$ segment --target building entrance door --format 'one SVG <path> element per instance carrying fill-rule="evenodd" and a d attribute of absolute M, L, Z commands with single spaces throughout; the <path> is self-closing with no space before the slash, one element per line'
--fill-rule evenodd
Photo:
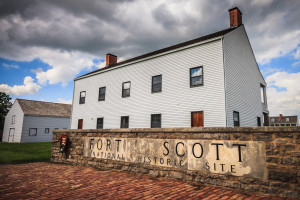
<path fill-rule="evenodd" d="M 14 141 L 14 137 L 15 129 L 14 128 L 10 128 L 9 132 L 8 141 L 9 142 L 13 142 Z"/>
<path fill-rule="evenodd" d="M 78 129 L 82 129 L 83 127 L 83 119 L 79 119 L 78 122 Z"/>
<path fill-rule="evenodd" d="M 191 115 L 191 127 L 203 127 L 203 123 L 204 125 L 203 120 L 204 122 L 203 117 L 203 111 L 199 111 L 197 112 L 192 112 Z"/>

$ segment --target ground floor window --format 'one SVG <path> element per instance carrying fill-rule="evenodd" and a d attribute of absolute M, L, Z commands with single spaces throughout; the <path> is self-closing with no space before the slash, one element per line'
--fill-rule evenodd
<path fill-rule="evenodd" d="M 122 116 L 121 119 L 121 128 L 129 128 L 129 116 Z"/>
<path fill-rule="evenodd" d="M 45 128 L 45 133 L 48 134 L 49 132 L 49 128 Z"/>
<path fill-rule="evenodd" d="M 161 114 L 151 114 L 151 128 L 161 128 Z"/>
<path fill-rule="evenodd" d="M 103 118 L 97 118 L 97 124 L 96 128 L 99 129 L 103 129 Z"/>
<path fill-rule="evenodd" d="M 37 128 L 30 128 L 29 131 L 29 136 L 37 136 Z"/>
<path fill-rule="evenodd" d="M 240 123 L 239 112 L 235 111 L 233 111 L 233 115 L 234 127 L 239 127 L 240 125 Z"/>

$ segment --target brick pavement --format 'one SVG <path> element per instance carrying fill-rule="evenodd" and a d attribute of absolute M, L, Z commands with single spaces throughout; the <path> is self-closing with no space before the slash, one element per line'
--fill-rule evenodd
<path fill-rule="evenodd" d="M 224 189 L 212 186 L 203 186 L 176 180 L 163 178 L 153 178 L 146 175 L 141 175 L 123 172 L 100 171 L 90 167 L 74 166 L 49 163 L 43 162 L 35 163 L 12 165 L 0 165 L 0 199 L 201 199 L 205 200 L 210 199 L 233 199 L 237 200 L 278 199 L 282 200 L 287 198 L 260 196 L 256 194 L 242 193 L 239 191 L 228 189 Z"/>

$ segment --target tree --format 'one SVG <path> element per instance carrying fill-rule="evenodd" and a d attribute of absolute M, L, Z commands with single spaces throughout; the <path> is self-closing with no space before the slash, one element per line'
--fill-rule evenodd
<path fill-rule="evenodd" d="M 3 130 L 4 127 L 5 117 L 7 114 L 12 105 L 12 103 L 10 101 L 12 98 L 5 94 L 6 93 L 0 92 L 0 130 Z"/>

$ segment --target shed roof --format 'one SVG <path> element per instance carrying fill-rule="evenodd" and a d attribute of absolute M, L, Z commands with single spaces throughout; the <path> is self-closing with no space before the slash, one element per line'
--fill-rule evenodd
<path fill-rule="evenodd" d="M 71 115 L 71 104 L 67 104 L 48 102 L 39 101 L 20 99 L 16 99 L 21 107 L 22 110 L 25 115 L 34 115 L 45 116 L 64 117 L 70 117 Z"/>
<path fill-rule="evenodd" d="M 128 63 L 142 59 L 156 55 L 162 53 L 180 48 L 197 43 L 211 39 L 225 35 L 230 32 L 236 29 L 238 27 L 232 27 L 234 28 L 230 28 L 226 29 L 210 34 L 194 39 L 181 43 L 171 46 L 158 50 L 148 53 L 126 60 L 122 61 L 118 63 L 109 65 L 103 68 L 99 69 L 96 70 L 83 75 L 76 78 L 74 80 L 79 79 L 87 75 L 93 74 L 110 68 L 114 68 L 120 65 Z"/>

